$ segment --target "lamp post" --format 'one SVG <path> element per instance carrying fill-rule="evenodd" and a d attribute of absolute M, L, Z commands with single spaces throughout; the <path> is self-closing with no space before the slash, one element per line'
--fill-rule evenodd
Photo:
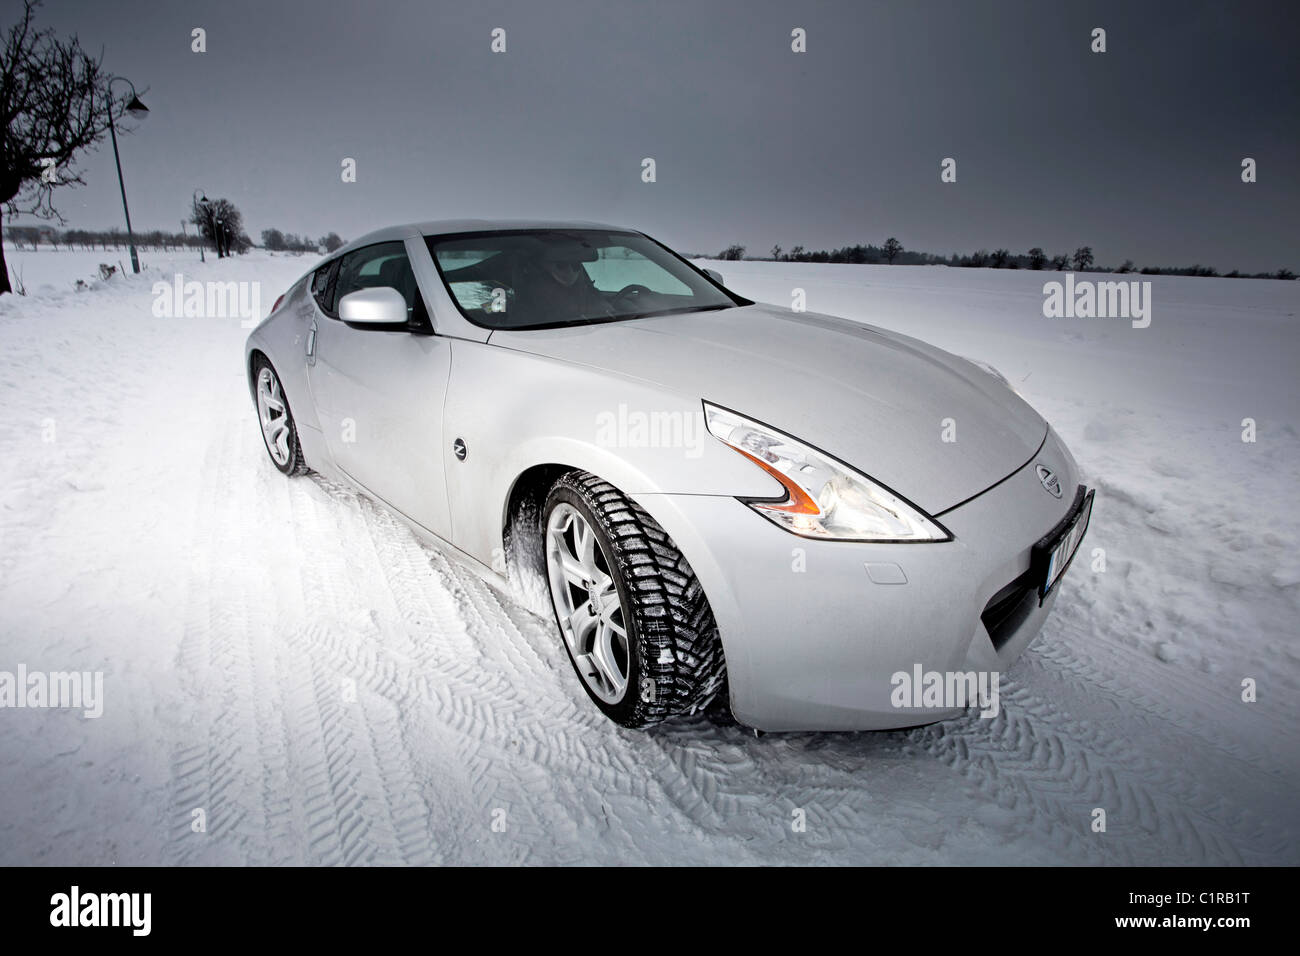
<path fill-rule="evenodd" d="M 121 77 L 114 76 L 109 81 L 108 115 L 111 135 L 127 227 L 129 249 L 134 274 L 140 272 L 139 261 L 134 242 L 121 167 L 118 147 L 112 113 L 113 100 L 112 95 L 112 84 L 120 80 L 131 86 L 133 97 L 124 109 L 134 117 L 141 120 L 148 111 L 147 107 L 141 102 L 131 81 Z"/>
<path fill-rule="evenodd" d="M 209 205 L 209 201 L 206 196 L 205 190 L 201 188 L 196 188 L 192 194 L 192 204 L 195 206 L 201 206 L 206 210 Z M 201 262 L 205 262 L 204 244 L 202 240 L 201 228 L 201 224 L 199 225 L 200 237 L 200 248 Z"/>

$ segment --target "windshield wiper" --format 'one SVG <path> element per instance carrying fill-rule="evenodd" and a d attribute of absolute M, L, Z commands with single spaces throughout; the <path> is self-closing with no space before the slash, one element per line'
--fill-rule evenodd
<path fill-rule="evenodd" d="M 502 331 L 526 331 L 546 329 L 567 328 L 612 323 L 673 314 L 719 310 L 737 307 L 729 304 L 718 304 L 703 306 L 685 307 L 640 313 L 633 313 L 603 316 L 589 316 L 549 322 L 533 323 L 516 326 L 500 326 Z"/>
<path fill-rule="evenodd" d="M 621 320 L 626 320 L 664 316 L 668 315 L 720 310 L 736 307 L 731 304 L 717 304 L 715 305 L 693 306 L 626 314 L 616 317 Z"/>

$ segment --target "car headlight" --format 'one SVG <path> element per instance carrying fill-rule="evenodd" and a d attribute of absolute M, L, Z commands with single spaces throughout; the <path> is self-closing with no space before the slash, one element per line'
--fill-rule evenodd
<path fill-rule="evenodd" d="M 710 433 L 772 475 L 785 488 L 786 496 L 781 500 L 740 498 L 745 504 L 790 532 L 806 537 L 881 542 L 950 541 L 951 535 L 935 521 L 887 489 L 839 461 L 772 428 L 705 401 L 705 418 Z"/>

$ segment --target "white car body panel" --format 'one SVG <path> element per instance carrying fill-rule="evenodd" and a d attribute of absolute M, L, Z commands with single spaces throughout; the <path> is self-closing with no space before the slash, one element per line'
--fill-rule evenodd
<path fill-rule="evenodd" d="M 907 337 L 843 319 L 758 304 L 740 308 L 572 328 L 494 332 L 489 342 L 619 373 L 723 406 L 785 432 L 840 459 L 934 515 L 976 495 L 1024 464 L 1043 442 L 1047 423 L 1009 388 L 969 362 Z M 956 441 L 942 440 L 946 419 L 952 419 Z"/>
<path fill-rule="evenodd" d="M 776 497 L 783 493 L 778 483 L 703 431 L 703 411 L 699 397 L 673 393 L 646 382 L 497 346 L 454 342 L 454 369 L 445 407 L 446 432 L 466 441 L 469 453 L 463 463 L 448 455 L 448 489 L 454 508 L 452 543 L 489 565 L 496 549 L 501 547 L 505 504 L 515 480 L 532 466 L 564 464 L 599 475 L 627 494 L 674 492 L 685 494 Z M 598 417 L 602 412 L 616 415 L 620 404 L 630 409 L 644 409 L 698 423 L 701 439 L 696 456 L 694 448 L 610 447 L 601 442 Z"/>
<path fill-rule="evenodd" d="M 992 597 L 1027 572 L 1031 546 L 1065 517 L 1079 479 L 1075 462 L 1044 421 L 1003 383 L 974 364 L 907 337 L 836 318 L 759 305 L 567 328 L 507 331 L 479 328 L 456 309 L 435 268 L 423 236 L 479 230 L 543 227 L 615 229 L 585 223 L 488 223 L 467 221 L 393 227 L 356 240 L 329 258 L 377 242 L 403 240 L 437 335 L 351 327 L 324 315 L 310 294 L 310 272 L 291 287 L 280 306 L 248 338 L 246 362 L 259 351 L 275 366 L 294 416 L 305 461 L 315 471 L 354 485 L 393 509 L 416 530 L 473 560 L 485 573 L 500 573 L 508 504 L 514 483 L 531 468 L 556 464 L 595 473 L 635 500 L 664 527 L 690 562 L 713 608 L 726 656 L 733 711 L 743 723 L 764 730 L 845 730 L 910 726 L 949 716 L 953 711 L 892 708 L 889 678 L 897 670 L 1004 670 L 1038 632 L 1056 597 L 1026 609 L 998 647 L 980 617 Z M 903 544 L 815 540 L 788 534 L 737 499 L 782 495 L 776 480 L 703 430 L 702 399 L 733 409 L 833 455 L 938 518 L 954 540 Z M 608 440 L 601 427 L 621 410 L 696 420 L 698 441 L 673 448 Z M 906 583 L 876 584 L 865 565 L 896 565 Z M 1067 494 L 1048 494 L 1034 470 L 1039 463 L 1053 470 Z M 945 418 L 956 422 L 956 442 L 941 440 Z M 806 572 L 792 571 L 794 553 L 801 552 Z M 467 447 L 463 461 L 452 450 L 457 438 Z"/>
<path fill-rule="evenodd" d="M 917 725 L 954 716 L 955 710 L 898 709 L 890 705 L 890 676 L 899 671 L 989 671 L 1004 672 L 1038 633 L 1058 594 L 1054 590 L 1040 607 L 1032 595 L 1027 600 L 1028 617 L 999 649 L 979 618 L 991 597 L 1030 568 L 1030 547 L 1065 516 L 1071 503 L 1045 493 L 1034 470 L 1040 460 L 1072 488 L 1078 484 L 1077 465 L 1053 432 L 1037 457 L 1001 484 L 943 516 L 953 541 L 927 544 L 872 544 L 795 538 L 728 496 L 634 495 L 665 529 L 688 557 L 711 602 L 726 653 L 733 711 L 740 722 L 769 731 L 882 729 Z M 866 572 L 867 563 L 897 565 L 906 575 L 906 584 L 875 584 Z M 804 573 L 791 573 L 794 548 L 801 548 Z"/>

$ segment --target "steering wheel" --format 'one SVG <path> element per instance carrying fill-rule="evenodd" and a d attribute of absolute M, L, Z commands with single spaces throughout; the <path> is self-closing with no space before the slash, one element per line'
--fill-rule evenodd
<path fill-rule="evenodd" d="M 616 304 L 625 299 L 637 299 L 644 295 L 654 295 L 653 290 L 641 284 L 633 283 L 624 287 L 613 296 L 611 302 Z"/>

